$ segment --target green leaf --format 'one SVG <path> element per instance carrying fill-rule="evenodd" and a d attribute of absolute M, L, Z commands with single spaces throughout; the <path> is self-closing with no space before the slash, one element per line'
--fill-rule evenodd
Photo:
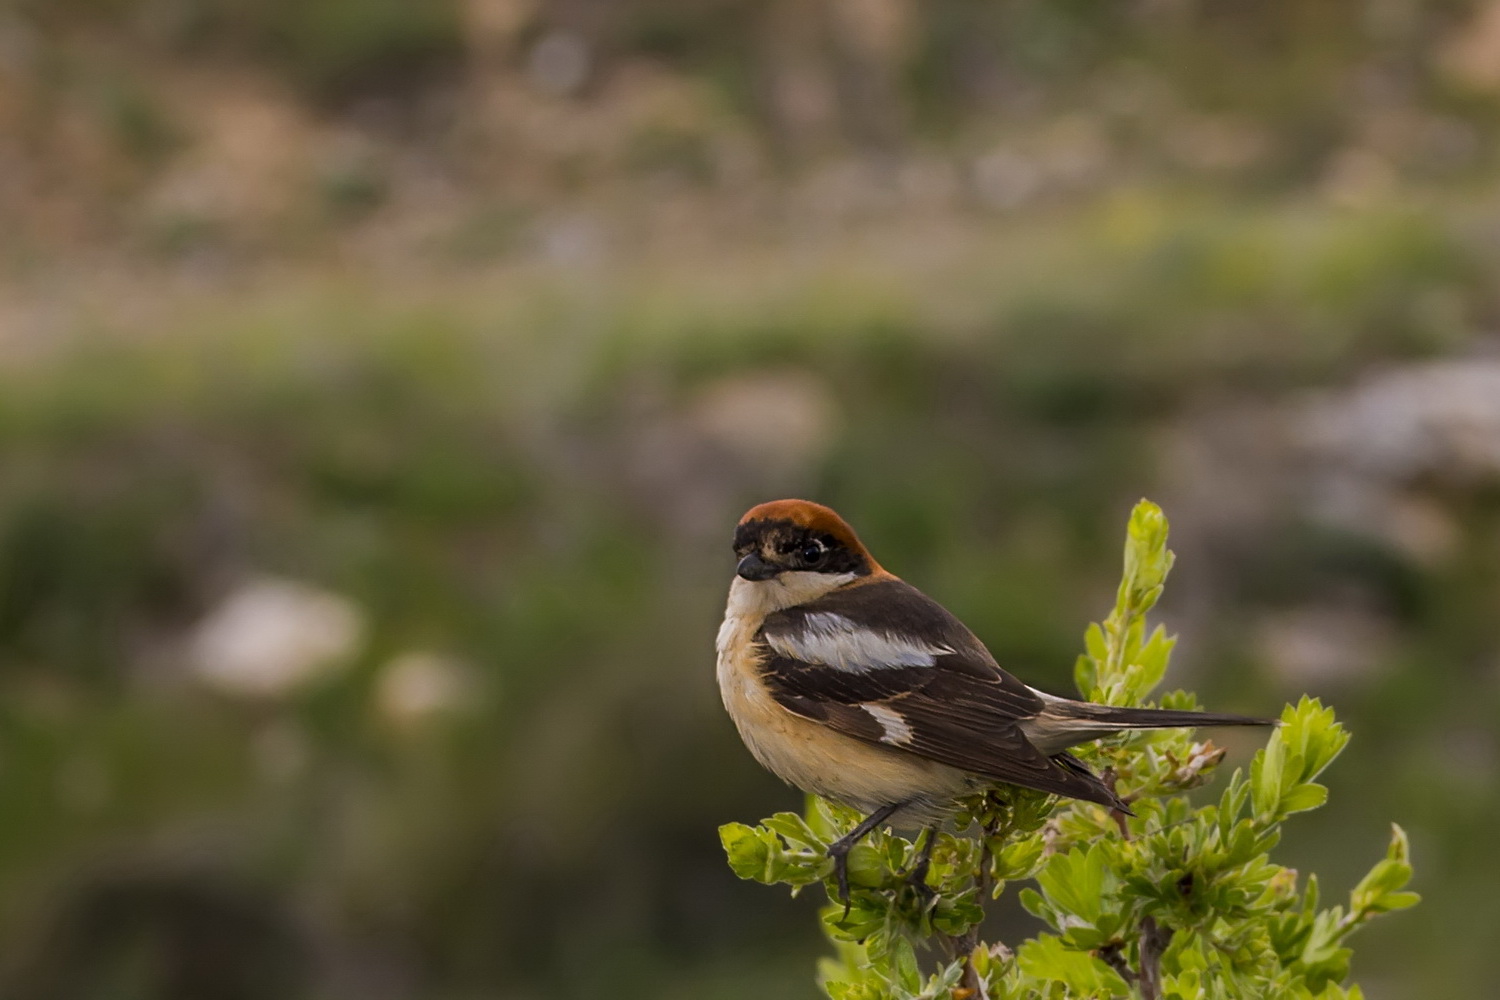
<path fill-rule="evenodd" d="M 1282 814 L 1287 815 L 1316 809 L 1324 804 L 1328 797 L 1328 790 L 1325 786 L 1314 783 L 1306 783 L 1296 787 L 1283 797 L 1280 804 Z"/>
<path fill-rule="evenodd" d="M 765 881 L 761 877 L 766 870 L 770 852 L 768 846 L 757 834 L 755 829 L 741 823 L 728 823 L 719 828 L 720 838 L 731 868 L 739 878 Z"/>
<path fill-rule="evenodd" d="M 1132 682 L 1132 692 L 1135 698 L 1142 698 L 1160 684 L 1165 675 L 1171 652 L 1176 642 L 1175 637 L 1168 636 L 1163 626 L 1158 625 L 1152 632 L 1149 638 L 1136 657 L 1136 672 Z"/>
<path fill-rule="evenodd" d="M 867 844 L 858 844 L 848 852 L 847 869 L 850 884 L 854 886 L 874 888 L 883 886 L 886 882 L 887 868 L 879 851 Z"/>
<path fill-rule="evenodd" d="M 1348 743 L 1348 734 L 1342 725 L 1336 722 L 1333 710 L 1322 706 L 1320 700 L 1304 696 L 1295 707 L 1288 706 L 1282 713 L 1282 725 L 1277 731 L 1296 759 L 1301 762 L 1300 772 L 1295 775 L 1296 781 L 1310 781 L 1323 771 L 1338 755 Z"/>
<path fill-rule="evenodd" d="M 1417 893 L 1399 891 L 1411 880 L 1412 870 L 1409 860 L 1409 843 L 1402 827 L 1392 824 L 1392 836 L 1386 856 L 1373 867 L 1351 892 L 1350 910 L 1362 918 L 1368 915 L 1407 908 L 1421 901 Z"/>
<path fill-rule="evenodd" d="M 1088 997 L 1129 995 L 1129 988 L 1121 977 L 1101 960 L 1086 952 L 1066 949 L 1060 937 L 1042 933 L 1036 938 L 1026 942 L 1017 953 L 1018 966 L 1024 974 L 1039 980 L 1065 983 L 1076 994 Z"/>
<path fill-rule="evenodd" d="M 1409 863 L 1409 855 L 1410 851 L 1408 838 L 1400 824 L 1391 823 L 1392 835 L 1387 852 L 1388 859 L 1405 863 Z"/>
<path fill-rule="evenodd" d="M 1046 844 L 1041 836 L 1032 836 L 1004 845 L 994 856 L 993 876 L 997 879 L 1012 879 L 1029 877 L 1033 874 L 1041 861 Z"/>
<path fill-rule="evenodd" d="M 921 976 L 914 950 L 910 942 L 903 938 L 898 941 L 892 951 L 896 973 L 897 982 L 911 993 L 915 993 L 921 990 Z"/>
<path fill-rule="evenodd" d="M 790 843 L 810 849 L 825 850 L 828 842 L 815 833 L 803 817 L 793 812 L 780 812 L 763 821 L 763 826 L 776 832 Z"/>
<path fill-rule="evenodd" d="M 1074 675 L 1075 688 L 1083 698 L 1089 699 L 1097 687 L 1098 674 L 1096 661 L 1092 657 L 1081 655 L 1075 660 Z"/>
<path fill-rule="evenodd" d="M 1109 655 L 1104 631 L 1097 623 L 1091 623 L 1085 631 L 1085 646 L 1089 657 L 1098 660 L 1103 660 Z"/>
<path fill-rule="evenodd" d="M 1048 900 L 1056 910 L 1089 923 L 1096 921 L 1103 910 L 1105 894 L 1114 886 L 1114 877 L 1108 870 L 1104 845 L 1096 843 L 1087 849 L 1075 848 L 1064 854 L 1054 855 L 1037 875 L 1037 882 Z"/>
<path fill-rule="evenodd" d="M 1026 911 L 1036 917 L 1051 922 L 1051 911 L 1041 894 L 1028 887 L 1021 890 L 1018 896 L 1019 902 Z"/>
<path fill-rule="evenodd" d="M 1285 763 L 1285 746 L 1279 730 L 1271 736 L 1266 748 L 1258 752 L 1252 761 L 1250 769 L 1250 782 L 1252 793 L 1252 807 L 1256 819 L 1262 822 L 1269 822 L 1275 819 L 1280 802 L 1280 794 Z"/>

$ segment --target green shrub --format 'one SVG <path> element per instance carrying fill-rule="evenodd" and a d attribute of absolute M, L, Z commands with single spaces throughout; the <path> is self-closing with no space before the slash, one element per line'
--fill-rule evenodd
<path fill-rule="evenodd" d="M 839 954 L 821 967 L 820 981 L 831 1000 L 956 1000 L 1138 996 L 1145 998 L 1350 998 L 1348 936 L 1373 916 L 1416 904 L 1417 894 L 1403 890 L 1412 873 L 1405 834 L 1395 826 L 1387 853 L 1352 890 L 1347 905 L 1322 906 L 1318 880 L 1269 860 L 1287 817 L 1322 806 L 1328 790 L 1315 780 L 1349 741 L 1332 710 L 1307 697 L 1283 712 L 1280 725 L 1246 771 L 1235 769 L 1217 802 L 1194 807 L 1186 793 L 1207 781 L 1225 752 L 1187 730 L 1139 732 L 1105 740 L 1084 756 L 1113 776 L 1137 815 L 1128 818 L 1097 805 L 1006 787 L 963 801 L 956 823 L 969 837 L 940 833 L 925 893 L 909 884 L 904 873 L 915 863 L 921 843 L 880 831 L 850 853 L 851 907 L 826 906 L 822 921 Z M 1172 562 L 1165 518 L 1155 504 L 1141 502 L 1129 522 L 1124 576 L 1112 614 L 1089 629 L 1074 677 L 1083 697 L 1110 704 L 1139 704 L 1163 679 L 1173 643 L 1160 626 L 1147 632 L 1145 615 L 1157 601 Z M 805 816 L 781 812 L 756 828 L 732 822 L 719 830 L 732 869 L 742 878 L 799 889 L 820 882 L 834 895 L 827 846 L 859 820 L 848 809 L 813 800 Z M 981 940 L 984 899 L 1001 897 L 1009 883 L 1020 883 L 1018 902 L 1048 929 L 1016 945 Z M 1193 696 L 1177 690 L 1160 699 L 1167 708 L 1194 708 Z M 935 970 L 924 974 L 918 948 L 936 952 Z"/>

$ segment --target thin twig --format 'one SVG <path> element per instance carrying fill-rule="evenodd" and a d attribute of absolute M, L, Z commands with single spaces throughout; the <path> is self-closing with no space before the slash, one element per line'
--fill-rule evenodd
<path fill-rule="evenodd" d="M 1153 917 L 1147 916 L 1141 921 L 1140 960 L 1140 968 L 1137 982 L 1140 989 L 1142 1000 L 1160 1000 L 1162 987 L 1161 974 L 1161 958 L 1172 937 L 1171 931 L 1159 927 Z"/>
<path fill-rule="evenodd" d="M 964 970 L 959 988 L 965 1000 L 988 1000 L 985 987 L 971 961 L 972 952 L 980 943 L 980 924 L 975 924 L 962 935 L 948 938 L 947 943 L 952 950 L 949 960 L 962 957 L 964 964 Z M 990 864 L 993 856 L 990 847 L 990 840 L 1000 834 L 999 824 L 983 827 L 980 839 L 981 849 L 978 868 L 977 897 L 982 909 L 990 897 Z M 1002 943 L 996 942 L 991 947 L 1004 948 Z"/>
<path fill-rule="evenodd" d="M 1134 984 L 1139 977 L 1131 970 L 1124 956 L 1122 944 L 1117 941 L 1113 941 L 1096 951 L 1097 956 L 1113 969 L 1128 983 Z"/>
<path fill-rule="evenodd" d="M 1133 839 L 1128 827 L 1128 815 L 1121 810 L 1112 808 L 1109 813 L 1117 826 L 1123 839 L 1127 841 Z M 1117 774 L 1113 766 L 1108 766 L 1101 774 L 1101 779 L 1112 794 L 1116 794 L 1117 780 Z"/>
<path fill-rule="evenodd" d="M 951 940 L 958 953 L 955 957 L 962 957 L 964 969 L 960 984 L 961 988 L 970 991 L 965 997 L 975 1000 L 987 1000 L 982 982 L 971 961 L 972 952 L 980 940 L 980 924 L 975 924 L 962 935 Z M 981 850 L 979 864 L 977 900 L 982 909 L 989 896 L 989 871 L 991 856 L 988 836 L 981 836 Z"/>

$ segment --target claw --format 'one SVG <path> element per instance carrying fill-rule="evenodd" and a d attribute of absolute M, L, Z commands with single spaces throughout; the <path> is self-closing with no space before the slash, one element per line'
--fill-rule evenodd
<path fill-rule="evenodd" d="M 882 807 L 874 811 L 845 836 L 829 845 L 828 856 L 833 860 L 839 900 L 844 906 L 843 920 L 847 920 L 851 910 L 851 903 L 847 865 L 847 855 L 858 841 L 886 820 L 906 803 L 896 802 Z"/>

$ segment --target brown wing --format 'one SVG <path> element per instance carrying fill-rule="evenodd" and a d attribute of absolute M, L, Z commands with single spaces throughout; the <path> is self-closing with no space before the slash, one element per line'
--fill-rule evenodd
<path fill-rule="evenodd" d="M 849 588 L 812 603 L 769 616 L 758 639 L 764 644 L 762 674 L 774 698 L 789 710 L 861 740 L 902 750 L 998 781 L 1115 806 L 1120 801 L 1078 761 L 1049 758 L 1029 742 L 1017 723 L 1040 714 L 1044 702 L 1030 688 L 998 667 L 978 639 L 945 609 L 903 581 L 893 579 Z"/>

